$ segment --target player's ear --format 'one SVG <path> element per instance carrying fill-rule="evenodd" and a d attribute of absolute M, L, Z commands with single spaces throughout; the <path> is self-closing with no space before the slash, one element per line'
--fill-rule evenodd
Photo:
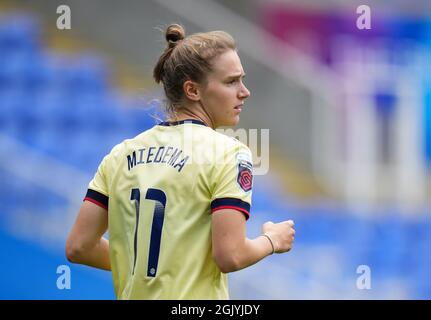
<path fill-rule="evenodd" d="M 187 98 L 193 101 L 199 101 L 200 99 L 200 91 L 199 86 L 197 83 L 190 80 L 188 80 L 184 82 L 183 87 L 184 93 Z"/>

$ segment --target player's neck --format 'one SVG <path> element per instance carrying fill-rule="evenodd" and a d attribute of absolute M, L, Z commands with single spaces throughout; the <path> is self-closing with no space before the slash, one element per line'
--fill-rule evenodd
<path fill-rule="evenodd" d="M 212 128 L 213 129 L 215 128 L 214 124 L 209 115 L 200 105 L 198 106 L 185 106 L 181 108 L 172 116 L 167 120 L 172 121 L 179 121 L 191 119 L 198 120 L 202 122 L 207 126 Z"/>

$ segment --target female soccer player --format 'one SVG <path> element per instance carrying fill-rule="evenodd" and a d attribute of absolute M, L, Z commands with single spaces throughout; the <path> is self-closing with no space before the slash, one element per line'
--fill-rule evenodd
<path fill-rule="evenodd" d="M 278 223 L 266 222 L 262 228 L 262 235 L 254 239 L 246 238 L 246 221 L 250 215 L 252 188 L 252 163 L 251 152 L 247 146 L 214 130 L 216 127 L 237 125 L 244 103 L 250 93 L 243 83 L 244 73 L 233 38 L 223 30 L 186 36 L 181 25 L 173 24 L 166 29 L 167 47 L 154 68 L 155 81 L 163 84 L 168 102 L 168 121 L 161 123 L 131 139 L 126 140 L 119 144 L 104 158 L 88 188 L 84 201 L 66 244 L 66 254 L 69 261 L 112 271 L 117 299 L 229 299 L 226 273 L 243 269 L 274 253 L 288 252 L 292 247 L 295 231 L 291 220 Z M 102 237 L 109 228 L 109 241 Z"/>

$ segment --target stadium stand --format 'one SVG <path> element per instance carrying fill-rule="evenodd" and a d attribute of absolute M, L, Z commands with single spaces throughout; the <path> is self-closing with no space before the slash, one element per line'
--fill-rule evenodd
<path fill-rule="evenodd" d="M 258 265 L 231 275 L 232 298 L 247 299 L 357 298 L 362 299 L 408 298 L 431 299 L 431 252 L 428 247 L 431 242 L 431 217 L 425 214 L 410 218 L 405 217 L 395 210 L 382 214 L 375 212 L 364 216 L 349 211 L 340 204 L 320 202 L 304 204 L 282 193 L 270 176 L 255 178 L 253 209 L 248 231 L 250 235 L 259 235 L 259 227 L 265 220 L 295 219 L 297 234 L 295 248 L 290 255 L 275 256 Z M 30 154 L 35 152 L 81 172 L 86 178 L 90 178 L 102 158 L 115 144 L 152 126 L 156 121 L 152 116 L 152 105 L 145 105 L 139 98 L 121 95 L 111 82 L 112 74 L 109 62 L 95 52 L 66 56 L 52 51 L 44 46 L 39 23 L 32 15 L 20 12 L 0 15 L 0 133 L 27 148 L 28 153 L 12 159 L 21 166 L 32 166 Z M 70 225 L 54 224 L 50 225 L 46 222 L 66 219 L 64 210 L 70 206 L 68 197 L 17 175 L 5 165 L 5 158 L 12 156 L 2 147 L 0 157 L 0 246 L 3 256 L 0 266 L 0 299 L 114 299 L 114 294 L 109 273 L 69 264 L 63 255 L 64 239 Z M 56 286 L 58 265 L 69 265 L 72 271 L 72 290 L 59 290 Z M 358 290 L 356 286 L 358 275 L 356 271 L 359 265 L 368 265 L 372 271 L 372 290 Z M 34 175 L 56 175 L 56 171 L 40 172 L 34 167 Z M 68 181 L 72 176 L 57 177 Z M 253 277 L 253 285 L 247 280 Z"/>

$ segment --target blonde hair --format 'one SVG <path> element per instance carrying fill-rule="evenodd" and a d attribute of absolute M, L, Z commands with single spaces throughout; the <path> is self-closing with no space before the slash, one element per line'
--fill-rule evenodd
<path fill-rule="evenodd" d="M 212 71 L 212 60 L 228 50 L 236 50 L 235 42 L 231 35 L 223 31 L 214 31 L 210 32 L 193 34 L 186 37 L 184 28 L 178 24 L 171 24 L 166 28 L 165 37 L 167 42 L 167 46 L 158 61 L 153 71 L 153 76 L 157 84 L 162 83 L 168 102 L 166 108 L 167 114 L 174 114 L 184 98 L 183 85 L 185 81 L 190 80 L 201 84 L 205 84 L 207 74 Z"/>

